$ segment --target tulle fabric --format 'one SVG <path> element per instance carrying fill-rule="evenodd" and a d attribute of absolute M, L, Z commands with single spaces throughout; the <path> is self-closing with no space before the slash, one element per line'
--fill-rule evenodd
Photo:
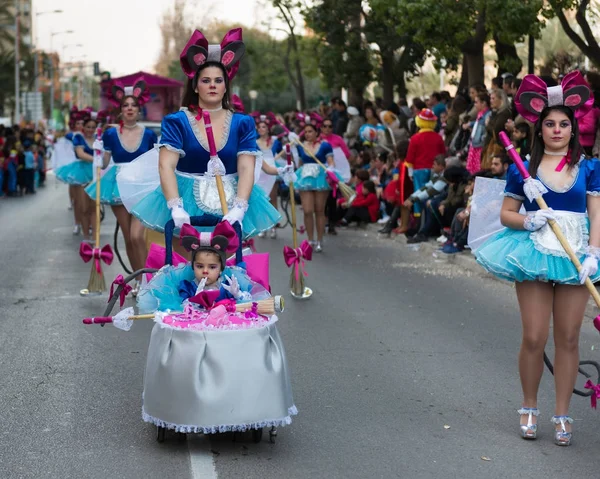
<path fill-rule="evenodd" d="M 325 170 L 317 164 L 310 163 L 302 166 L 296 171 L 297 179 L 294 183 L 294 189 L 298 191 L 328 191 L 332 189 L 327 181 Z M 309 169 L 317 166 L 319 170 L 317 176 L 306 174 L 307 165 Z M 339 181 L 344 182 L 342 177 L 336 170 L 335 173 Z"/>
<path fill-rule="evenodd" d="M 119 192 L 118 184 L 116 179 L 119 167 L 115 166 L 111 166 L 101 178 L 100 189 L 100 201 L 102 204 L 117 205 L 121 205 L 122 203 Z M 94 200 L 96 199 L 96 181 L 93 181 L 85 190 L 89 197 Z"/>
<path fill-rule="evenodd" d="M 57 169 L 55 173 L 58 180 L 71 185 L 86 185 L 92 181 L 93 181 L 93 166 L 91 162 L 85 162 L 81 160 L 76 160 Z"/>
<path fill-rule="evenodd" d="M 529 231 L 515 230 L 506 228 L 487 241 L 478 249 L 474 251 L 477 261 L 481 265 L 489 272 L 502 279 L 509 281 L 550 281 L 562 284 L 579 284 L 578 273 L 575 267 L 567 257 L 543 253 L 538 250 L 531 239 Z M 600 279 L 600 271 L 591 278 L 594 283 Z M 579 259 L 582 263 L 586 255 L 580 255 Z"/>

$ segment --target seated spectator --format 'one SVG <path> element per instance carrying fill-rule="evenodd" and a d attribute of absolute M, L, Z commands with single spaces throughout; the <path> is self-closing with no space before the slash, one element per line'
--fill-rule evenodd
<path fill-rule="evenodd" d="M 349 183 L 355 190 L 357 197 L 362 195 L 363 184 L 367 181 L 369 181 L 369 172 L 365 169 L 358 169 L 351 172 L 353 173 L 351 179 Z M 345 198 L 342 197 L 337 199 L 337 209 L 334 220 L 334 224 L 341 225 L 340 219 L 344 218 L 348 210 L 348 206 L 346 202 Z"/>
<path fill-rule="evenodd" d="M 349 207 L 345 216 L 341 222 L 341 226 L 347 226 L 351 223 L 356 222 L 359 226 L 378 221 L 379 202 L 375 190 L 375 184 L 370 180 L 362 183 L 361 193 L 357 195 L 353 202 Z"/>
<path fill-rule="evenodd" d="M 492 174 L 494 179 L 505 180 L 508 168 L 512 163 L 512 161 L 505 152 L 500 152 L 493 156 L 491 165 L 490 170 Z"/>
<path fill-rule="evenodd" d="M 513 130 L 511 135 L 511 139 L 515 148 L 520 155 L 524 157 L 530 153 L 531 138 L 530 140 L 531 132 L 531 127 L 526 123 L 522 122 L 514 124 Z"/>
<path fill-rule="evenodd" d="M 425 217 L 422 222 L 421 227 L 416 235 L 408 239 L 406 243 L 413 244 L 427 241 L 431 237 L 438 236 L 442 228 L 450 227 L 452 221 L 457 210 L 466 205 L 465 193 L 465 189 L 469 176 L 468 172 L 464 167 L 453 166 L 445 169 L 444 174 L 448 187 L 446 191 L 427 201 L 425 211 Z"/>
<path fill-rule="evenodd" d="M 447 241 L 442 248 L 442 252 L 446 254 L 455 254 L 463 251 L 467 245 L 469 228 L 469 221 L 471 209 L 471 202 L 475 180 L 475 176 L 471 176 L 468 180 L 465 188 L 466 206 L 457 210 L 452 221 L 450 229 L 450 233 Z"/>

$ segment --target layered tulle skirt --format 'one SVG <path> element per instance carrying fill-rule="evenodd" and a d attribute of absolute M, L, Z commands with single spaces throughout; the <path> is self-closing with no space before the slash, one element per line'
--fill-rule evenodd
<path fill-rule="evenodd" d="M 297 179 L 294 183 L 294 189 L 298 191 L 327 191 L 332 189 L 327 180 L 326 171 L 321 166 L 315 163 L 307 163 L 302 166 L 296 171 Z M 339 181 L 344 182 L 342 177 L 336 170 L 335 174 Z"/>
<path fill-rule="evenodd" d="M 81 160 L 78 160 L 60 167 L 55 172 L 55 174 L 58 179 L 63 182 L 72 185 L 86 185 L 92 181 L 93 181 L 93 166 L 91 162 L 85 162 Z"/>
<path fill-rule="evenodd" d="M 506 228 L 493 236 L 474 251 L 477 261 L 481 265 L 489 272 L 502 279 L 510 281 L 535 281 L 554 282 L 562 284 L 579 284 L 578 273 L 575 267 L 558 241 L 549 225 L 545 225 L 542 229 L 534 232 Z M 565 212 L 556 212 L 558 216 L 557 221 L 572 248 L 582 263 L 585 258 L 585 250 L 588 244 L 589 236 L 589 222 L 584 214 Z M 600 280 L 600 271 L 590 279 L 594 282 Z"/>
<path fill-rule="evenodd" d="M 117 176 L 119 166 L 115 165 L 107 170 L 101 178 L 100 185 L 100 201 L 102 204 L 117 205 L 121 205 L 122 203 L 116 178 Z M 93 181 L 85 190 L 92 200 L 96 200 L 96 185 L 97 181 Z"/>
<path fill-rule="evenodd" d="M 183 201 L 183 207 L 190 216 L 200 216 L 206 214 L 218 216 L 223 216 L 215 178 L 202 175 L 194 175 L 177 172 L 176 175 L 179 194 Z M 281 217 L 280 213 L 271 205 L 266 194 L 260 187 L 254 186 L 249 199 L 249 207 L 243 220 L 242 226 L 244 237 L 250 237 L 274 227 Z M 167 206 L 161 187 L 159 186 L 135 205 L 131 211 L 145 226 L 156 231 L 163 232 L 165 223 L 171 219 L 171 213 Z M 222 178 L 229 209 L 233 206 L 237 191 L 238 175 L 227 175 Z"/>

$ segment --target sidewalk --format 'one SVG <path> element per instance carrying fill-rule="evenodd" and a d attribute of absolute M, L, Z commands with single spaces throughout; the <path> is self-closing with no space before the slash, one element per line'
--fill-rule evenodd
<path fill-rule="evenodd" d="M 445 254 L 439 249 L 441 245 L 432 239 L 427 242 L 411 245 L 407 244 L 407 239 L 405 235 L 396 235 L 392 234 L 389 241 L 402 246 L 421 255 L 424 259 L 433 257 L 438 260 L 438 264 L 450 264 L 462 269 L 472 272 L 484 275 L 485 277 L 511 288 L 511 284 L 488 273 L 478 264 L 475 258 L 469 249 L 457 254 Z M 600 312 L 599 308 L 590 296 L 585 315 L 587 319 L 593 320 Z M 376 236 L 385 237 L 377 232 L 382 226 L 378 224 L 370 224 L 365 231 Z M 591 322 L 584 322 L 583 328 L 587 329 L 591 328 L 592 331 L 596 331 Z"/>

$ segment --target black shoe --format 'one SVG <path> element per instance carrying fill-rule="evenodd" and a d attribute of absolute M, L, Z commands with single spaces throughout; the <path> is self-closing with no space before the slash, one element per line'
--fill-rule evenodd
<path fill-rule="evenodd" d="M 350 224 L 348 222 L 345 218 L 340 221 L 340 226 L 345 227 L 346 227 Z"/>
<path fill-rule="evenodd" d="M 386 223 L 384 227 L 378 230 L 378 233 L 383 234 L 390 234 L 393 228 L 392 227 L 390 223 Z"/>
<path fill-rule="evenodd" d="M 426 236 L 421 234 L 418 234 L 408 239 L 407 240 L 407 244 L 415 244 L 423 242 L 425 242 L 428 240 Z"/>

